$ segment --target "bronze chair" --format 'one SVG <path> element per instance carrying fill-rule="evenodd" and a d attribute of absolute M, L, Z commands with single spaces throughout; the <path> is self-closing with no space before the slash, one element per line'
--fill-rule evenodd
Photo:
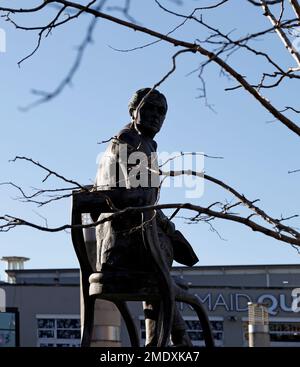
<path fill-rule="evenodd" d="M 182 285 L 175 282 L 170 275 L 161 255 L 158 237 L 154 210 L 143 210 L 143 221 L 148 224 L 144 235 L 145 237 L 146 251 L 153 261 L 154 271 L 137 272 L 133 271 L 118 271 L 110 276 L 96 270 L 95 249 L 85 242 L 82 227 L 82 213 L 93 213 L 96 218 L 101 213 L 114 213 L 118 209 L 133 207 L 137 208 L 146 204 L 139 200 L 139 189 L 123 189 L 119 188 L 105 191 L 79 190 L 73 192 L 72 215 L 72 228 L 71 232 L 73 245 L 80 265 L 81 273 L 81 289 L 84 309 L 82 313 L 83 317 L 82 324 L 83 325 L 81 346 L 86 347 L 90 346 L 92 336 L 94 315 L 94 305 L 97 298 L 111 301 L 117 306 L 126 324 L 131 344 L 135 347 L 139 346 L 139 337 L 133 320 L 127 306 L 126 301 L 160 301 L 160 307 L 159 318 L 157 323 L 158 347 L 163 347 L 167 345 L 171 330 L 175 301 L 187 303 L 195 310 L 201 324 L 206 347 L 214 347 L 214 341 L 208 318 L 204 309 L 197 297 L 187 292 Z M 152 203 L 153 191 L 149 190 L 147 203 Z"/>

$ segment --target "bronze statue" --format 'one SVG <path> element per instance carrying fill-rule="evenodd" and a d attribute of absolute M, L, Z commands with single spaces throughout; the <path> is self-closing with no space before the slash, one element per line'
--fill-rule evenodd
<path fill-rule="evenodd" d="M 139 197 L 134 199 L 140 206 L 149 204 L 147 197 L 150 190 L 154 190 L 157 198 L 159 186 L 159 172 L 156 159 L 157 144 L 153 139 L 160 130 L 165 119 L 168 107 L 165 96 L 155 89 L 145 88 L 135 92 L 129 104 L 129 111 L 132 120 L 113 138 L 100 162 L 97 174 L 96 185 L 96 190 L 107 190 L 125 188 L 140 187 Z M 97 244 L 97 270 L 105 277 L 107 273 L 107 279 L 114 279 L 112 274 L 122 271 L 138 271 L 153 270 L 153 266 L 147 256 L 143 242 L 142 213 L 138 212 L 109 221 L 97 226 L 96 230 Z M 165 262 L 170 270 L 173 259 L 180 263 L 187 265 L 194 265 L 198 260 L 191 247 L 180 232 L 175 229 L 175 225 L 165 216 L 161 210 L 156 210 L 156 216 L 157 228 L 161 251 Z M 159 307 L 157 303 L 143 303 L 146 327 L 146 346 L 152 346 L 157 344 L 157 337 L 155 333 L 155 324 L 157 320 Z M 171 334 L 172 345 L 193 346 L 186 332 L 185 323 L 176 307 L 175 308 Z M 95 213 L 93 220 L 99 220 L 110 214 L 103 213 L 98 219 Z"/>

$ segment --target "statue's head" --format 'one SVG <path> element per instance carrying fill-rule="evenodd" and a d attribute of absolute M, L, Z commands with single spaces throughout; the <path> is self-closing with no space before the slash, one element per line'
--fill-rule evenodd
<path fill-rule="evenodd" d="M 153 137 L 160 131 L 166 115 L 168 106 L 165 96 L 157 90 L 155 89 L 148 95 L 147 94 L 152 88 L 143 88 L 134 93 L 129 103 L 129 112 L 131 116 L 134 123 L 135 128 L 140 132 L 146 135 Z M 143 97 L 147 96 L 146 98 Z"/>

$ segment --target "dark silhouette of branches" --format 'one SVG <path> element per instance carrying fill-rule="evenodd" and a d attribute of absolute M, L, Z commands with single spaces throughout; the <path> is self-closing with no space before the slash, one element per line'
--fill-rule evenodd
<path fill-rule="evenodd" d="M 33 89 L 32 93 L 40 97 L 35 101 L 27 106 L 20 107 L 21 110 L 26 111 L 40 104 L 50 101 L 56 97 L 64 90 L 66 86 L 71 85 L 73 78 L 80 66 L 87 48 L 92 42 L 92 36 L 97 23 L 97 18 L 95 18 L 91 21 L 87 30 L 86 35 L 81 44 L 77 48 L 77 54 L 74 60 L 74 62 L 71 68 L 65 77 L 52 92 L 47 92 L 40 90 Z M 46 38 L 52 30 L 52 29 L 75 19 L 79 17 L 85 10 L 93 5 L 98 0 L 92 0 L 87 6 L 82 8 L 72 16 L 69 16 L 64 20 L 57 22 L 60 17 L 69 6 L 64 5 L 58 12 L 55 18 L 48 24 L 42 27 L 21 27 L 18 25 L 7 15 L 7 19 L 14 24 L 17 29 L 30 30 L 39 30 L 37 45 L 31 53 L 19 61 L 18 64 L 20 66 L 22 62 L 30 58 L 39 49 L 42 39 L 43 34 L 46 33 Z M 102 0 L 94 10 L 100 10 L 105 4 L 106 0 Z"/>
<path fill-rule="evenodd" d="M 209 222 L 214 219 L 223 219 L 239 223 L 266 235 L 295 246 L 300 246 L 300 233 L 293 227 L 283 224 L 282 222 L 299 216 L 294 215 L 277 219 L 269 215 L 255 204 L 258 200 L 250 200 L 231 186 L 220 180 L 204 173 L 191 170 L 169 171 L 163 171 L 160 169 L 159 174 L 164 177 L 175 177 L 179 175 L 193 175 L 211 182 L 227 191 L 238 200 L 234 203 L 225 203 L 217 202 L 213 203 L 207 207 L 186 203 L 167 204 L 138 207 L 130 207 L 120 210 L 114 206 L 112 208 L 114 212 L 110 217 L 93 224 L 82 225 L 82 228 L 87 228 L 113 219 L 117 216 L 126 213 L 131 213 L 134 211 L 138 211 L 158 209 L 176 209 L 171 218 L 178 214 L 179 210 L 186 209 L 197 212 L 196 216 L 190 218 L 191 222 Z M 11 182 L 2 183 L 1 185 L 8 185 L 17 189 L 21 195 L 19 198 L 22 201 L 38 204 L 40 206 L 48 204 L 51 202 L 70 197 L 75 189 L 82 191 L 89 192 L 92 188 L 80 184 L 73 180 L 67 178 L 30 158 L 17 156 L 11 161 L 24 160 L 46 171 L 47 175 L 41 182 L 45 182 L 51 175 L 66 183 L 71 183 L 73 187 L 58 189 L 40 189 L 30 195 L 26 194 L 23 188 Z M 50 232 L 57 232 L 72 228 L 72 225 L 65 225 L 53 228 L 45 227 L 15 216 L 7 214 L 0 217 L 0 232 L 6 232 L 19 226 L 28 226 L 40 230 Z M 252 213 L 247 216 L 241 216 L 231 210 L 241 205 L 247 207 Z M 254 216 L 261 219 L 271 226 L 271 229 L 250 219 Z M 49 200 L 39 201 L 34 198 L 45 194 L 49 194 L 54 195 Z M 216 206 L 220 208 L 219 211 L 211 209 Z"/>
<path fill-rule="evenodd" d="M 239 223 L 244 225 L 250 228 L 254 231 L 256 231 L 283 242 L 294 245 L 300 246 L 300 233 L 298 233 L 297 238 L 290 237 L 276 230 L 267 228 L 250 220 L 250 218 L 244 218 L 234 214 L 220 212 L 189 203 L 174 203 L 170 204 L 153 205 L 138 207 L 130 207 L 120 210 L 103 219 L 93 223 L 73 226 L 75 228 L 87 228 L 95 226 L 111 220 L 121 215 L 127 214 L 129 215 L 135 212 L 157 209 L 186 209 L 197 212 L 199 214 L 203 214 L 209 217 L 223 219 Z M 20 218 L 6 214 L 6 215 L 0 217 L 0 232 L 6 232 L 18 226 L 26 226 L 47 232 L 57 232 L 72 228 L 72 225 L 67 224 L 59 227 L 55 227 L 51 228 L 38 225 Z"/>
<path fill-rule="evenodd" d="M 129 21 L 133 23 L 138 23 L 130 14 L 130 12 L 131 0 L 125 0 L 124 6 L 123 7 L 119 6 L 111 6 L 107 7 L 107 10 L 110 11 L 118 11 L 124 14 L 124 15 L 127 19 Z"/>
<path fill-rule="evenodd" d="M 53 171 L 36 161 L 30 158 L 23 156 L 17 156 L 13 159 L 9 161 L 11 162 L 15 162 L 19 160 L 22 160 L 27 161 L 38 167 L 42 168 L 41 169 L 46 171 L 47 173 L 46 177 L 41 181 L 44 182 L 52 175 L 68 183 L 73 184 L 75 188 L 79 188 L 83 190 L 86 190 L 84 186 L 81 185 L 77 182 L 76 181 L 65 178 L 64 176 Z"/>
<path fill-rule="evenodd" d="M 268 111 L 279 121 L 300 137 L 300 127 L 293 121 L 287 117 L 266 98 L 260 93 L 259 89 L 249 83 L 244 76 L 231 66 L 227 62 L 220 58 L 217 53 L 211 51 L 197 43 L 193 43 L 171 37 L 156 31 L 122 19 L 113 16 L 102 12 L 96 9 L 92 8 L 76 3 L 64 0 L 53 0 L 48 3 L 56 3 L 71 9 L 76 9 L 90 15 L 94 16 L 94 19 L 100 18 L 105 19 L 121 26 L 138 31 L 178 47 L 179 46 L 183 48 L 202 55 L 208 60 L 204 65 L 210 62 L 216 63 L 220 68 L 238 82 L 238 84 L 250 94 Z M 58 87 L 55 92 L 50 94 L 38 91 L 35 91 L 36 94 L 42 95 L 42 101 L 46 101 L 60 93 L 61 89 L 70 82 L 70 77 L 67 77 L 65 81 L 61 84 L 62 88 Z M 85 45 L 90 39 L 90 33 L 88 33 Z M 282 28 L 277 24 L 273 27 L 276 31 L 278 27 Z M 78 66 L 78 61 L 73 69 L 77 70 Z M 272 3 L 266 2 L 264 6 Z M 75 73 L 72 70 L 71 76 Z M 16 11 L 11 8 L 11 12 Z M 92 24 L 89 29 L 93 28 Z M 292 51 L 288 47 L 288 51 Z"/>
<path fill-rule="evenodd" d="M 95 28 L 99 19 L 103 19 L 115 24 L 151 37 L 152 41 L 140 46 L 121 51 L 128 52 L 145 48 L 159 42 L 178 48 L 170 58 L 172 64 L 170 70 L 153 84 L 152 91 L 166 81 L 176 70 L 177 57 L 184 53 L 193 53 L 199 62 L 199 67 L 190 73 L 197 72 L 200 82 L 200 97 L 207 101 L 205 70 L 209 64 L 217 65 L 220 75 L 227 75 L 235 83 L 224 91 L 243 90 L 250 95 L 279 122 L 300 137 L 300 127 L 298 122 L 286 116 L 286 112 L 291 111 L 296 114 L 300 113 L 299 109 L 284 102 L 279 107 L 262 93 L 268 90 L 282 87 L 283 83 L 289 81 L 297 82 L 300 78 L 300 52 L 293 41 L 292 36 L 300 23 L 300 6 L 298 0 L 290 0 L 289 5 L 283 0 L 244 0 L 247 6 L 254 6 L 258 16 L 263 16 L 268 25 L 263 29 L 237 36 L 234 30 L 222 31 L 221 25 L 214 26 L 205 19 L 206 13 L 228 5 L 229 0 L 215 1 L 209 6 L 196 7 L 187 15 L 169 9 L 156 0 L 159 10 L 171 17 L 180 19 L 180 23 L 165 34 L 152 28 L 143 27 L 131 14 L 132 5 L 130 0 L 124 0 L 120 5 L 108 6 L 108 0 L 94 0 L 86 4 L 64 0 L 40 0 L 41 4 L 31 8 L 22 8 L 0 7 L 0 14 L 19 31 L 29 31 L 37 33 L 37 43 L 33 51 L 19 61 L 19 65 L 37 53 L 43 39 L 55 29 L 65 24 L 76 20 L 83 15 L 91 17 L 85 36 L 78 48 L 74 63 L 65 77 L 52 92 L 37 90 L 31 91 L 38 97 L 35 101 L 22 109 L 26 110 L 49 101 L 61 94 L 66 86 L 70 85 L 83 60 L 86 49 L 91 44 Z M 233 196 L 234 202 L 215 202 L 206 207 L 187 203 L 180 203 L 128 208 L 121 210 L 114 208 L 114 213 L 103 221 L 80 226 L 86 228 L 114 218 L 121 214 L 147 210 L 175 208 L 174 217 L 183 208 L 196 213 L 189 219 L 192 223 L 204 222 L 211 226 L 214 219 L 223 219 L 242 224 L 253 230 L 294 246 L 300 246 L 300 232 L 285 223 L 290 219 L 298 217 L 298 215 L 275 218 L 260 208 L 257 204 L 258 200 L 251 200 L 226 183 L 205 173 L 191 170 L 177 171 L 163 171 L 160 165 L 160 173 L 164 178 L 185 175 L 197 176 L 220 187 Z M 29 194 L 20 186 L 12 182 L 1 183 L 17 190 L 19 194 L 17 199 L 42 206 L 71 196 L 73 190 L 89 191 L 86 186 L 65 177 L 30 158 L 18 156 L 13 161 L 21 160 L 29 162 L 46 172 L 43 183 L 51 176 L 64 182 L 68 187 L 49 189 L 35 189 Z M 11 215 L 1 215 L 0 220 L 0 232 L 8 231 L 19 226 L 27 226 L 49 232 L 55 232 L 71 228 L 70 224 L 54 228 L 43 227 Z M 237 51 L 261 61 L 261 68 L 252 80 L 231 61 Z M 285 49 L 289 59 L 287 64 L 269 51 L 257 48 L 257 41 L 263 37 L 274 37 L 278 39 L 281 50 Z M 18 24 L 21 15 L 35 14 L 36 16 L 49 8 L 55 12 L 54 16 L 43 25 L 29 27 Z M 200 37 L 194 40 L 176 38 L 175 33 L 178 29 L 185 26 L 189 22 L 193 22 L 200 27 Z M 249 212 L 244 216 L 232 210 L 239 210 L 243 205 Z M 108 12 L 122 14 L 121 19 Z M 300 170 L 296 169 L 287 173 L 294 173 Z M 178 5 L 181 1 L 172 1 Z"/>

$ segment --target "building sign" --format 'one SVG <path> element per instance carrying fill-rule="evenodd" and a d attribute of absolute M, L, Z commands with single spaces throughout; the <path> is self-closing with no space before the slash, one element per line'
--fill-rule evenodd
<path fill-rule="evenodd" d="M 248 302 L 262 303 L 267 304 L 268 308 L 269 315 L 275 315 L 279 312 L 293 312 L 293 298 L 291 293 L 290 295 L 284 294 L 276 294 L 264 293 L 256 296 L 243 293 L 212 293 L 208 292 L 206 293 L 199 293 L 195 294 L 200 301 L 207 309 L 207 310 L 212 312 L 221 310 L 225 311 L 244 312 L 248 311 Z"/>

